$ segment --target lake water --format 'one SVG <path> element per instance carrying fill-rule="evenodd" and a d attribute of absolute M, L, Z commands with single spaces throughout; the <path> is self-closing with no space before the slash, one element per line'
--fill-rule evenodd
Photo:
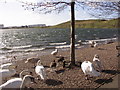
<path fill-rule="evenodd" d="M 56 48 L 61 49 L 59 50 L 64 50 L 69 49 L 70 39 L 70 29 L 36 29 L 30 28 L 32 29 L 0 29 L 0 53 L 1 59 L 5 58 L 7 56 L 13 55 L 13 54 L 17 56 L 21 56 L 22 54 L 23 58 L 25 56 L 37 54 L 35 53 L 39 52 L 39 54 L 44 55 L 44 54 L 48 54 L 53 50 Z M 84 44 L 87 44 L 88 41 L 86 40 L 103 40 L 105 41 L 107 39 L 116 39 L 117 34 L 118 30 L 116 29 L 76 29 L 75 34 L 76 32 L 75 38 L 76 36 L 76 44 L 78 44 L 78 41 L 81 40 L 82 40 Z"/>

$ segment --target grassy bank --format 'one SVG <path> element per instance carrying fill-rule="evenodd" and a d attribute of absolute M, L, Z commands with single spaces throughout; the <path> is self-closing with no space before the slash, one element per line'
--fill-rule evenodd
<path fill-rule="evenodd" d="M 118 22 L 120 19 L 119 17 L 119 19 L 105 20 L 76 20 L 75 23 L 75 27 L 78 28 L 118 28 Z M 46 28 L 70 28 L 70 21 L 66 22 L 65 22 L 57 25 L 45 27 Z"/>

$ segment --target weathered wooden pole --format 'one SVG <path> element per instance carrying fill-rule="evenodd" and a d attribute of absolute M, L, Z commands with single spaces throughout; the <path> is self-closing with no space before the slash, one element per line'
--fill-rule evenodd
<path fill-rule="evenodd" d="M 71 34 L 70 32 L 71 36 L 70 34 L 71 41 L 70 48 L 70 58 L 71 64 L 70 65 L 74 66 L 75 64 L 75 11 L 74 13 L 75 9 L 74 11 L 75 1 L 73 0 L 71 0 Z"/>

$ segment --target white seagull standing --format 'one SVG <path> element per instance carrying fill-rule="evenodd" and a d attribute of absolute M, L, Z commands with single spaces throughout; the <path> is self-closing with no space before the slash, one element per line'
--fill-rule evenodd
<path fill-rule="evenodd" d="M 85 61 L 81 64 L 81 68 L 86 77 L 87 80 L 88 78 L 88 76 L 93 77 L 95 77 L 100 76 L 100 72 L 98 72 L 94 69 L 93 64 L 89 61 Z"/>
<path fill-rule="evenodd" d="M 52 50 L 51 55 L 57 55 L 58 51 L 58 49 L 55 49 L 55 51 L 53 51 Z"/>
<path fill-rule="evenodd" d="M 102 66 L 101 62 L 99 58 L 99 55 L 95 54 L 93 60 L 93 62 L 94 68 L 100 72 L 102 71 Z"/>
<path fill-rule="evenodd" d="M 94 47 L 94 43 L 96 43 L 92 40 L 89 40 L 88 44 L 89 43 L 91 47 Z"/>
<path fill-rule="evenodd" d="M 45 69 L 40 60 L 37 62 L 37 66 L 35 67 L 35 71 L 37 75 L 41 77 L 42 80 L 46 80 L 46 73 Z"/>
<path fill-rule="evenodd" d="M 96 42 L 94 42 L 93 46 L 95 47 L 93 48 L 98 48 L 98 43 Z"/>

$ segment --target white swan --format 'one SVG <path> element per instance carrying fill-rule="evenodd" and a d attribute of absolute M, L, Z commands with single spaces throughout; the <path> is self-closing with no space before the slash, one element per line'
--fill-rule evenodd
<path fill-rule="evenodd" d="M 35 67 L 35 71 L 37 75 L 41 77 L 42 80 L 45 80 L 46 78 L 46 73 L 45 69 L 40 60 L 37 62 L 37 66 Z"/>
<path fill-rule="evenodd" d="M 10 65 L 15 65 L 16 56 L 15 58 L 15 56 L 10 60 L 11 62 L 10 63 L 2 64 L 0 67 L 0 69 L 8 69 Z M 13 59 L 14 57 L 14 61 Z"/>
<path fill-rule="evenodd" d="M 81 64 L 81 68 L 83 72 L 86 76 L 88 76 L 92 77 L 93 75 L 93 77 L 100 76 L 100 72 L 98 72 L 94 69 L 93 64 L 89 61 L 85 61 Z"/>
<path fill-rule="evenodd" d="M 5 63 L 7 64 L 2 64 L 0 67 L 2 69 L 8 69 L 10 65 L 15 65 L 15 63 Z"/>
<path fill-rule="evenodd" d="M 95 54 L 93 60 L 93 64 L 95 69 L 101 72 L 102 70 L 102 66 L 101 62 L 99 58 L 99 55 Z"/>
<path fill-rule="evenodd" d="M 15 66 L 10 65 L 8 69 L 4 69 L 0 70 L 0 75 L 2 79 L 4 79 L 8 77 L 10 77 L 16 74 Z"/>
<path fill-rule="evenodd" d="M 22 78 L 24 79 L 20 78 L 16 78 L 8 80 L 8 81 L 0 86 L 0 89 L 11 88 L 25 88 L 25 85 L 30 84 L 30 82 L 34 82 L 34 80 L 33 76 L 29 75 L 27 75 Z"/>
<path fill-rule="evenodd" d="M 53 51 L 52 50 L 51 55 L 57 55 L 58 51 L 58 49 L 55 49 L 55 51 Z"/>
<path fill-rule="evenodd" d="M 28 69 L 21 71 L 19 75 L 20 78 L 23 78 L 23 75 L 21 75 L 25 72 L 29 72 L 30 75 L 32 75 L 32 71 L 31 73 Z"/>

